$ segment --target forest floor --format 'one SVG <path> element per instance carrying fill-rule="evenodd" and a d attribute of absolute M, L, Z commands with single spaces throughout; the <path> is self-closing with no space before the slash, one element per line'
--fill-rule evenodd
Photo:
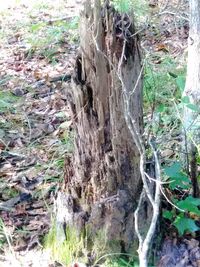
<path fill-rule="evenodd" d="M 51 225 L 54 200 L 58 191 L 63 187 L 65 156 L 73 151 L 73 139 L 66 95 L 66 90 L 70 85 L 70 76 L 72 72 L 77 51 L 78 35 L 78 17 L 83 0 L 47 0 L 43 1 L 37 0 L 8 0 L 0 4 L 0 47 L 1 51 L 0 56 L 0 218 L 0 266 L 36 266 L 47 267 L 60 266 L 50 258 L 49 252 L 42 250 L 44 243 L 44 237 Z M 147 79 L 149 74 L 155 73 L 155 77 L 146 80 L 150 84 L 155 83 L 154 78 L 157 79 L 154 89 L 156 93 L 158 108 L 163 109 L 163 100 L 166 95 L 171 95 L 177 88 L 169 78 L 169 73 L 173 74 L 174 69 L 178 74 L 184 69 L 185 51 L 187 47 L 188 27 L 188 20 L 172 14 L 164 13 L 158 15 L 158 10 L 152 6 L 151 15 L 151 24 L 146 23 L 142 32 L 142 47 L 148 57 L 148 66 L 146 74 Z M 176 146 L 177 140 L 160 132 L 162 147 L 161 158 L 176 158 L 176 153 L 172 147 Z M 174 117 L 162 112 L 162 129 L 169 126 Z M 155 95 L 148 95 L 150 103 L 145 112 L 145 121 L 147 121 L 155 107 L 150 108 Z M 177 127 L 176 119 L 173 123 L 175 131 Z M 140 9 L 138 14 L 143 17 Z M 173 5 L 169 11 L 173 10 Z"/>
<path fill-rule="evenodd" d="M 76 51 L 78 15 L 81 1 L 58 1 L 54 0 L 44 1 L 3 1 L 0 5 L 0 12 L 1 16 L 0 25 L 1 29 L 0 34 L 0 141 L 0 241 L 0 266 L 52 266 L 49 256 L 41 251 L 42 239 L 49 229 L 51 221 L 52 204 L 56 193 L 62 185 L 64 160 L 66 154 L 72 151 L 73 142 L 71 138 L 69 117 L 65 91 L 69 83 L 64 81 L 66 74 L 71 74 Z"/>

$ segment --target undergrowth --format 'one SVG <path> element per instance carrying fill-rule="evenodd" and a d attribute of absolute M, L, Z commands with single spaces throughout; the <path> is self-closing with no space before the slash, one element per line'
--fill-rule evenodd
<path fill-rule="evenodd" d="M 62 234 L 60 234 L 61 226 L 53 220 L 51 227 L 48 233 L 44 239 L 44 246 L 46 250 L 50 250 L 53 259 L 57 261 L 62 264 L 67 265 L 78 262 L 87 264 L 88 263 L 93 266 L 112 267 L 138 267 L 137 256 L 133 256 L 132 254 L 120 253 L 114 253 L 112 252 L 108 253 L 106 237 L 106 233 L 102 230 L 97 233 L 95 239 L 90 239 L 90 232 L 88 228 L 84 232 L 78 233 L 76 228 L 72 226 L 67 226 L 64 231 L 65 231 L 65 239 L 61 238 Z"/>
<path fill-rule="evenodd" d="M 34 54 L 44 58 L 48 59 L 50 63 L 57 63 L 57 55 L 61 49 L 62 45 L 69 42 L 71 44 L 78 40 L 78 33 L 77 31 L 79 19 L 80 18 L 76 17 L 68 21 L 64 20 L 56 21 L 50 24 L 43 22 L 39 22 L 32 25 L 32 23 L 28 29 L 27 34 L 25 38 L 26 43 L 31 47 L 27 53 L 28 57 L 33 57 Z"/>
<path fill-rule="evenodd" d="M 125 0 L 127 1 L 121 0 L 113 0 L 111 1 L 116 9 L 121 13 L 126 13 L 133 16 L 137 20 L 135 21 L 139 24 L 145 21 L 146 19 L 146 17 L 149 13 L 149 8 L 147 2 L 144 0 Z"/>
<path fill-rule="evenodd" d="M 65 232 L 65 240 L 60 240 L 58 236 L 57 235 L 57 226 L 55 222 L 53 222 L 50 230 L 44 241 L 44 245 L 46 249 L 51 251 L 51 254 L 54 260 L 56 260 L 61 263 L 66 265 L 71 264 L 74 262 L 80 261 L 81 258 L 84 263 L 84 257 L 85 243 L 84 239 L 83 234 L 77 234 L 77 230 L 75 228 L 71 227 L 66 227 Z"/>
<path fill-rule="evenodd" d="M 163 133 L 166 134 L 173 130 L 172 134 L 180 132 L 181 128 L 181 124 L 182 102 L 182 95 L 185 83 L 185 66 L 180 67 L 177 62 L 168 56 L 162 60 L 160 64 L 155 64 L 150 60 L 149 62 L 147 59 L 144 76 L 144 115 L 145 115 L 144 119 L 148 130 L 155 136 L 159 139 L 162 138 Z"/>

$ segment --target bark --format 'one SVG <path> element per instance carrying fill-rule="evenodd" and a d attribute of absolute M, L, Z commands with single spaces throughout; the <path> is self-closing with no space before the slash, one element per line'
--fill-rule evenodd
<path fill-rule="evenodd" d="M 187 70 L 186 85 L 184 95 L 188 96 L 191 104 L 193 104 L 198 108 L 200 104 L 200 0 L 190 0 L 190 27 L 188 43 L 188 63 Z M 193 187 L 193 196 L 199 196 L 199 188 L 197 180 L 197 172 L 196 159 L 197 149 L 200 143 L 200 120 L 199 111 L 192 110 L 185 105 L 184 110 L 184 123 L 185 141 L 185 145 L 189 154 L 190 166 L 190 171 Z"/>
<path fill-rule="evenodd" d="M 102 230 L 105 234 L 107 245 L 115 252 L 124 252 L 130 250 L 136 237 L 134 231 L 134 212 L 142 188 L 140 176 L 139 161 L 139 153 L 133 141 L 125 121 L 122 87 L 117 75 L 117 71 L 123 49 L 124 37 L 127 41 L 121 66 L 122 73 L 126 88 L 131 92 L 136 84 L 138 82 L 131 100 L 131 111 L 134 116 L 139 132 L 143 133 L 142 108 L 142 79 L 138 80 L 141 69 L 141 59 L 138 36 L 134 35 L 135 31 L 133 23 L 127 15 L 120 16 L 114 9 L 106 4 L 101 8 L 100 1 L 96 1 L 93 8 L 88 0 L 81 15 L 80 30 L 80 51 L 76 61 L 73 88 L 68 93 L 71 109 L 71 114 L 74 121 L 75 137 L 75 148 L 73 160 L 67 159 L 65 176 L 66 188 L 65 214 L 60 215 L 67 224 L 75 225 L 80 230 L 86 227 L 92 234 L 93 241 Z M 147 218 L 144 217 L 144 224 Z"/>

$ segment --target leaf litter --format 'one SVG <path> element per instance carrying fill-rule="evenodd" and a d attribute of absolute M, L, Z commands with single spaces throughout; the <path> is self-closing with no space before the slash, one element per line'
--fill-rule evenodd
<path fill-rule="evenodd" d="M 52 261 L 48 252 L 42 250 L 43 237 L 47 233 L 50 226 L 52 205 L 57 191 L 62 185 L 63 179 L 63 167 L 66 154 L 71 153 L 72 147 L 71 121 L 69 117 L 66 94 L 66 87 L 70 86 L 71 75 L 77 46 L 76 41 L 76 25 L 79 11 L 82 6 L 81 1 L 55 1 L 51 0 L 41 1 L 30 1 L 26 0 L 16 1 L 9 1 L 0 4 L 1 21 L 0 44 L 1 51 L 0 58 L 0 193 L 0 235 L 1 239 L 0 244 L 1 255 L 0 260 L 0 266 L 59 266 L 58 263 Z"/>

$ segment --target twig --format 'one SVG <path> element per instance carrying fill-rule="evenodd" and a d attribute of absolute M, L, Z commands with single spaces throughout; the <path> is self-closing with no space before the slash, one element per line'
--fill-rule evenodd
<path fill-rule="evenodd" d="M 139 228 L 139 212 L 141 207 L 142 201 L 145 196 L 145 190 L 143 189 L 141 194 L 140 195 L 139 201 L 136 209 L 134 213 L 135 221 L 135 228 L 136 234 L 138 238 L 139 242 L 139 245 L 138 252 L 141 251 L 142 246 L 143 242 L 143 239 L 140 233 Z"/>
<path fill-rule="evenodd" d="M 189 21 L 189 18 L 185 17 L 181 15 L 179 15 L 175 12 L 168 11 L 164 11 L 159 13 L 158 12 L 157 16 L 161 16 L 167 14 L 175 16 L 183 19 L 187 21 Z"/>
<path fill-rule="evenodd" d="M 162 7 L 160 12 L 162 12 L 168 7 L 169 1 L 170 0 L 166 0 L 166 1 L 163 7 Z"/>
<path fill-rule="evenodd" d="M 68 21 L 74 18 L 74 16 L 64 16 L 64 17 L 52 19 L 44 21 L 43 22 L 48 24 L 52 24 L 60 21 L 67 20 L 65 21 L 69 20 Z"/>
<path fill-rule="evenodd" d="M 182 212 L 185 212 L 185 210 L 181 209 L 172 202 L 171 202 L 164 192 L 165 191 L 161 188 L 163 187 L 160 188 L 161 192 L 166 199 L 169 204 L 170 204 L 178 210 Z"/>
<path fill-rule="evenodd" d="M 27 121 L 29 130 L 29 141 L 31 141 L 32 135 L 32 130 L 31 123 L 28 116 L 24 110 L 24 115 Z"/>
<path fill-rule="evenodd" d="M 145 172 L 146 177 L 151 181 L 156 182 L 154 183 L 159 183 L 160 185 L 163 184 L 168 184 L 174 182 L 172 181 L 166 182 L 158 181 L 154 178 L 151 177 Z"/>

